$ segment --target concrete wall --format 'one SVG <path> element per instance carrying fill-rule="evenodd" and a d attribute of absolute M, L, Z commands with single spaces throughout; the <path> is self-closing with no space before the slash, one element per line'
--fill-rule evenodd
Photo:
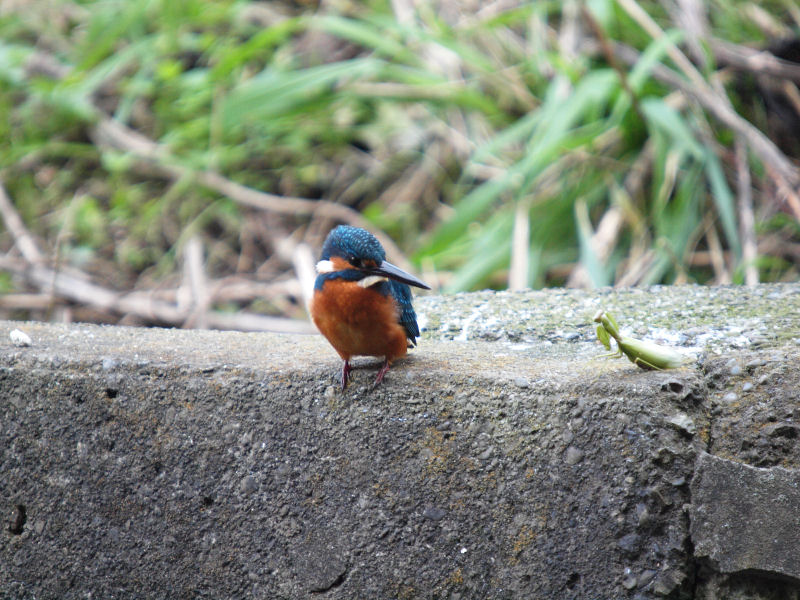
<path fill-rule="evenodd" d="M 800 285 L 754 288 L 655 288 L 644 291 L 486 293 L 418 299 L 417 306 L 426 331 L 417 351 L 391 369 L 382 387 L 370 389 L 378 362 L 362 358 L 347 393 L 337 391 L 338 358 L 321 337 L 0 322 L 0 552 L 0 598 L 796 598 L 800 597 L 800 420 L 798 360 L 800 353 Z M 687 367 L 667 372 L 643 372 L 625 360 L 600 359 L 590 318 L 603 305 L 637 336 L 666 339 L 698 356 Z M 32 337 L 31 347 L 14 346 L 8 336 L 17 327 Z"/>

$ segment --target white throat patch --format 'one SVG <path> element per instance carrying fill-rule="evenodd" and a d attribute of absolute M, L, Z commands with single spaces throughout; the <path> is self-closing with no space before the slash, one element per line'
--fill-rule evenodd
<path fill-rule="evenodd" d="M 332 261 L 328 260 L 320 260 L 316 265 L 316 271 L 320 274 L 333 272 L 335 270 Z"/>
<path fill-rule="evenodd" d="M 389 281 L 386 277 L 375 275 L 365 277 L 358 281 L 358 285 L 364 288 L 367 288 L 382 282 L 385 281 Z"/>

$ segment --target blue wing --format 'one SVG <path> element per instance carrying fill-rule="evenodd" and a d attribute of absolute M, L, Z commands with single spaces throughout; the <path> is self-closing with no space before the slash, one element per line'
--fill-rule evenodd
<path fill-rule="evenodd" d="M 410 287 L 406 284 L 392 280 L 389 280 L 392 295 L 398 303 L 400 311 L 400 323 L 404 328 L 408 338 L 412 345 L 416 345 L 416 339 L 420 334 L 415 312 L 412 305 L 412 296 Z"/>

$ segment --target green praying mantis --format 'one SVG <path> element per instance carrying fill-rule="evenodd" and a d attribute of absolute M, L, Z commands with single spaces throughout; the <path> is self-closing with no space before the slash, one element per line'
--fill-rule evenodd
<path fill-rule="evenodd" d="M 671 348 L 627 336 L 622 336 L 616 321 L 611 314 L 602 309 L 594 316 L 594 321 L 598 323 L 597 330 L 597 336 L 607 350 L 611 350 L 610 338 L 614 338 L 617 345 L 617 351 L 602 356 L 620 357 L 624 354 L 632 363 L 645 370 L 660 370 L 679 367 L 684 363 L 685 359 L 683 355 Z"/>

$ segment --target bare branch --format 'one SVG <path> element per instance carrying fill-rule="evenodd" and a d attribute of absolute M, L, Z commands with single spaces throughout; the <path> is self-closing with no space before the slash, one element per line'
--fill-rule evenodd
<path fill-rule="evenodd" d="M 752 72 L 758 75 L 768 75 L 800 83 L 800 67 L 797 63 L 781 59 L 766 51 L 753 49 L 718 39 L 711 39 L 710 43 L 713 51 L 719 62 L 732 67 L 737 70 Z"/>
<path fill-rule="evenodd" d="M 329 201 L 280 196 L 256 190 L 232 181 L 217 173 L 211 171 L 195 170 L 176 164 L 164 147 L 117 121 L 102 115 L 93 129 L 93 137 L 98 146 L 111 147 L 117 150 L 130 153 L 134 156 L 151 164 L 156 172 L 171 179 L 187 178 L 240 204 L 254 208 L 284 214 L 321 216 L 371 230 L 384 247 L 392 262 L 409 271 L 412 267 L 393 240 L 380 231 L 376 231 L 369 222 L 356 211 L 347 206 Z"/>
<path fill-rule="evenodd" d="M 152 293 L 142 291 L 121 294 L 65 272 L 56 272 L 49 268 L 40 264 L 31 265 L 5 256 L 0 256 L 0 269 L 12 272 L 24 278 L 32 285 L 40 290 L 50 290 L 52 285 L 54 295 L 64 299 L 117 315 L 133 315 L 152 323 L 164 323 L 175 326 L 181 326 L 190 315 L 190 308 L 181 308 L 175 304 L 156 299 Z M 208 326 L 212 328 L 269 331 L 292 333 L 313 333 L 314 329 L 308 322 L 291 319 L 261 316 L 250 313 L 229 314 L 216 311 L 209 311 L 206 316 Z"/>
<path fill-rule="evenodd" d="M 52 306 L 52 297 L 48 294 L 36 293 L 38 294 L 19 293 L 17 294 L 10 294 L 0 295 L 0 308 L 11 310 L 49 310 Z"/>
<path fill-rule="evenodd" d="M 0 215 L 5 223 L 7 228 L 14 238 L 21 254 L 30 263 L 37 264 L 42 262 L 42 256 L 32 236 L 25 226 L 22 220 L 8 195 L 1 181 L 0 182 Z"/>
<path fill-rule="evenodd" d="M 210 305 L 210 297 L 203 262 L 203 250 L 202 243 L 197 236 L 192 236 L 185 245 L 183 253 L 184 259 L 184 278 L 186 282 L 185 287 L 190 290 L 189 315 L 183 325 L 186 328 L 195 328 L 204 329 L 208 327 L 207 312 Z"/>

